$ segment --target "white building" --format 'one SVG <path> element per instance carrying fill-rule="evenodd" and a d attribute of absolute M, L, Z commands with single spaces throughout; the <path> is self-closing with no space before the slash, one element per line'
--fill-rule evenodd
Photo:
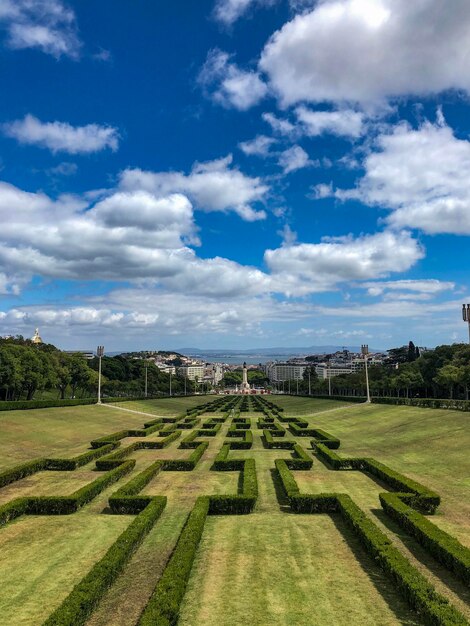
<path fill-rule="evenodd" d="M 303 364 L 297 363 L 267 363 L 265 367 L 266 374 L 271 382 L 280 382 L 290 380 L 302 380 L 305 371 L 309 365 L 304 363 Z"/>
<path fill-rule="evenodd" d="M 323 379 L 328 379 L 343 374 L 349 374 L 353 372 L 352 366 L 344 365 L 346 366 L 331 365 L 329 368 L 327 364 L 320 364 L 315 366 L 315 370 L 320 380 Z"/>
<path fill-rule="evenodd" d="M 205 373 L 205 366 L 202 364 L 194 364 L 190 365 L 186 365 L 178 367 L 178 373 L 184 377 L 188 378 L 188 379 L 193 381 L 197 379 L 199 381 L 203 381 Z"/>

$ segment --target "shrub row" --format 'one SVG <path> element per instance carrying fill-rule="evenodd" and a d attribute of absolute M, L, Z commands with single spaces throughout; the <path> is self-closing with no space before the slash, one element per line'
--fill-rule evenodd
<path fill-rule="evenodd" d="M 324 460 L 336 470 L 347 469 L 354 469 L 368 472 L 381 480 L 393 489 L 401 493 L 401 498 L 405 500 L 411 506 L 427 513 L 434 513 L 440 503 L 440 496 L 419 483 L 394 470 L 372 458 L 342 458 L 337 454 L 331 450 L 323 443 L 319 443 L 312 439 L 312 446 L 315 447 L 318 456 Z"/>
<path fill-rule="evenodd" d="M 199 432 L 195 430 L 181 440 L 179 447 L 181 449 L 195 448 L 199 445 L 199 444 L 200 443 L 195 441 L 199 435 Z"/>
<path fill-rule="evenodd" d="M 470 584 L 470 550 L 461 544 L 458 540 L 442 530 L 425 517 L 402 502 L 400 494 L 390 493 L 383 493 L 379 495 L 382 506 L 386 513 L 411 535 L 442 564 L 449 569 L 466 584 Z"/>
<path fill-rule="evenodd" d="M 274 448 L 283 449 L 292 449 L 296 443 L 294 441 L 286 440 L 274 440 L 272 431 L 265 429 L 263 433 L 264 442 L 267 448 L 274 449 Z"/>
<path fill-rule="evenodd" d="M 164 467 L 164 461 L 158 460 L 141 472 L 130 481 L 115 492 L 109 499 L 109 504 L 111 509 L 114 513 L 129 514 L 136 514 L 141 512 L 149 503 L 152 499 L 152 496 L 146 496 L 136 497 L 141 491 Z"/>
<path fill-rule="evenodd" d="M 257 481 L 256 468 L 254 459 L 247 459 L 245 460 L 237 460 L 242 473 L 241 480 L 241 493 L 234 495 L 220 495 L 210 496 L 210 503 L 209 514 L 246 514 L 251 512 L 255 506 L 258 495 L 258 486 Z"/>
<path fill-rule="evenodd" d="M 340 457 L 339 455 L 331 450 L 326 446 L 324 442 L 320 443 L 316 440 L 314 438 L 311 442 L 312 448 L 316 449 L 316 452 L 320 458 L 328 463 L 332 468 L 336 470 L 349 469 L 355 469 L 354 463 L 356 459 L 344 458 Z"/>
<path fill-rule="evenodd" d="M 161 449 L 166 447 L 181 435 L 181 431 L 178 430 L 173 432 L 161 440 L 159 441 L 137 441 L 124 448 L 118 450 L 112 454 L 103 457 L 95 462 L 98 470 L 107 470 L 113 468 L 118 464 L 128 455 L 135 450 L 142 449 Z"/>
<path fill-rule="evenodd" d="M 295 496 L 299 494 L 299 489 L 297 484 L 293 475 L 289 469 L 287 464 L 285 460 L 281 459 L 275 459 L 275 466 L 282 484 L 286 496 L 290 499 Z"/>
<path fill-rule="evenodd" d="M 395 490 L 405 494 L 401 497 L 406 499 L 408 504 L 418 509 L 427 513 L 434 513 L 440 503 L 440 496 L 419 483 L 411 479 L 381 463 L 371 458 L 362 459 L 364 464 L 363 468 L 367 471 L 380 479 Z M 409 497 L 410 492 L 413 496 Z"/>
<path fill-rule="evenodd" d="M 292 470 L 307 470 L 312 468 L 313 462 L 312 458 L 308 454 L 301 445 L 296 443 L 293 448 L 293 458 L 286 461 L 288 468 Z"/>
<path fill-rule="evenodd" d="M 42 458 L 38 458 L 33 460 L 11 468 L 0 473 L 0 488 L 11 483 L 31 475 L 35 473 L 46 469 L 47 463 L 46 459 Z"/>
<path fill-rule="evenodd" d="M 174 550 L 153 593 L 138 622 L 139 626 L 173 625 L 177 622 L 180 607 L 185 591 L 197 549 L 200 542 L 209 508 L 209 497 L 199 497 L 194 507 L 189 515 L 180 535 Z"/>
<path fill-rule="evenodd" d="M 243 469 L 243 465 L 244 463 L 243 459 L 232 459 L 228 460 L 229 450 L 230 452 L 232 442 L 228 442 L 223 444 L 220 450 L 214 460 L 211 470 L 218 471 L 239 471 Z"/>
<path fill-rule="evenodd" d="M 348 495 L 340 494 L 337 498 L 339 510 L 346 522 L 355 532 L 366 549 L 398 588 L 411 606 L 415 609 L 426 624 L 447 626 L 468 624 L 465 618 L 444 598 L 437 593 L 428 581 L 403 555 L 392 543 L 390 539 L 380 530 L 352 500 Z"/>
<path fill-rule="evenodd" d="M 68 596 L 46 621 L 43 626 L 81 626 L 85 623 L 101 599 L 114 582 L 139 545 L 152 528 L 165 508 L 166 502 L 166 497 L 155 497 L 149 504 L 133 521 L 109 549 L 104 556 L 74 588 Z"/>
<path fill-rule="evenodd" d="M 114 442 L 95 449 L 92 449 L 76 457 L 69 459 L 46 459 L 46 469 L 51 470 L 72 471 L 94 460 L 112 452 L 112 450 L 116 448 L 118 444 Z"/>
<path fill-rule="evenodd" d="M 340 446 L 340 439 L 335 437 L 323 430 L 318 428 L 314 430 L 313 438 L 314 436 L 315 441 L 318 441 L 323 444 L 327 447 L 331 449 L 338 449 Z"/>
<path fill-rule="evenodd" d="M 372 398 L 372 403 L 386 404 L 401 405 L 414 406 L 424 408 L 449 409 L 462 411 L 466 412 L 470 411 L 470 401 L 466 400 L 446 399 L 424 398 L 387 398 L 383 397 L 379 398 L 374 398 Z"/>
<path fill-rule="evenodd" d="M 225 443 L 229 445 L 230 449 L 251 449 L 253 441 L 253 436 L 252 432 L 248 430 L 249 431 L 239 431 L 239 437 L 244 437 L 240 440 L 236 440 L 226 441 Z"/>
<path fill-rule="evenodd" d="M 22 410 L 62 407 L 97 404 L 97 398 L 86 398 L 76 399 L 59 399 L 37 400 L 0 401 L 0 411 Z M 102 403 L 110 403 L 132 401 L 146 399 L 157 398 L 158 396 L 147 397 L 139 396 L 133 397 L 126 396 L 122 397 L 116 397 L 102 398 Z"/>
<path fill-rule="evenodd" d="M 206 442 L 201 442 L 194 450 L 188 459 L 182 459 L 168 460 L 164 461 L 164 469 L 174 471 L 190 471 L 194 469 L 207 448 L 209 444 Z"/>
<path fill-rule="evenodd" d="M 132 460 L 124 463 L 113 469 L 89 484 L 76 491 L 69 496 L 52 496 L 19 498 L 1 507 L 0 508 L 0 524 L 4 524 L 24 514 L 34 514 L 55 515 L 70 514 L 75 512 L 80 508 L 89 502 L 111 484 L 119 480 L 122 476 L 131 471 L 136 462 Z"/>

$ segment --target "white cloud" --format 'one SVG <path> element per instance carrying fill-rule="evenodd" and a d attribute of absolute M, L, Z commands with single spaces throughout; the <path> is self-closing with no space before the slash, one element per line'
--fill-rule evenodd
<path fill-rule="evenodd" d="M 470 92 L 470 75 L 468 71 L 468 59 L 470 55 L 470 5 L 467 0 L 453 0 L 451 12 L 447 0 L 325 0 L 316 3 L 312 10 L 295 17 L 272 36 L 263 50 L 260 61 L 260 69 L 268 74 L 271 86 L 285 106 L 301 102 L 378 102 L 386 98 L 410 94 L 425 95 L 448 89 L 461 89 Z"/>
<path fill-rule="evenodd" d="M 1 0 L 0 7 L 0 26 L 6 30 L 7 35 L 6 44 L 13 49 L 36 48 L 56 58 L 63 56 L 78 58 L 80 51 L 81 43 L 77 34 L 76 18 L 73 10 L 59 0 Z"/>
<path fill-rule="evenodd" d="M 470 169 L 470 140 L 456 138 L 451 128 L 447 125 L 440 114 L 436 124 L 426 122 L 419 128 L 415 130 L 406 123 L 401 123 L 394 127 L 390 133 L 381 135 L 377 138 L 375 149 L 367 155 L 363 163 L 365 174 L 358 184 L 356 189 L 331 191 L 338 199 L 358 199 L 367 204 L 394 210 L 387 220 L 392 227 L 399 229 L 406 227 L 420 229 L 430 234 L 447 233 L 470 235 L 470 180 L 468 176 Z"/>
<path fill-rule="evenodd" d="M 6 135 L 15 139 L 21 144 L 34 145 L 50 149 L 53 153 L 64 152 L 71 154 L 84 154 L 96 152 L 108 148 L 114 151 L 118 150 L 119 138 L 117 128 L 92 124 L 75 127 L 67 123 L 57 121 L 45 123 L 29 114 L 23 119 L 3 124 L 3 131 Z"/>
<path fill-rule="evenodd" d="M 239 143 L 239 148 L 247 155 L 266 156 L 269 152 L 271 147 L 276 141 L 272 138 L 265 135 L 257 135 L 254 139 L 242 142 Z"/>
<path fill-rule="evenodd" d="M 278 0 L 217 0 L 215 4 L 213 13 L 215 19 L 225 25 L 230 26 L 249 11 L 252 8 L 258 6 L 271 6 Z"/>
<path fill-rule="evenodd" d="M 394 292 L 399 291 L 406 292 L 404 291 L 412 292 L 412 297 L 416 297 L 417 293 L 427 296 L 432 296 L 444 291 L 455 289 L 455 283 L 447 281 L 442 281 L 434 279 L 427 279 L 415 280 L 411 279 L 409 280 L 387 281 L 362 283 L 360 287 L 367 289 L 369 295 L 374 296 L 382 295 L 385 292 L 390 291 Z"/>
<path fill-rule="evenodd" d="M 234 108 L 243 111 L 259 103 L 267 94 L 267 87 L 260 77 L 258 72 L 251 70 L 243 70 L 230 60 L 232 56 L 218 49 L 214 49 L 208 52 L 207 58 L 198 76 L 198 81 L 214 101 L 227 108 Z"/>
<path fill-rule="evenodd" d="M 265 261 L 272 273 L 284 279 L 287 284 L 292 283 L 294 289 L 301 290 L 303 281 L 313 291 L 315 284 L 319 290 L 330 289 L 339 282 L 383 277 L 392 272 L 406 271 L 424 256 L 424 251 L 417 241 L 407 232 L 395 233 L 386 231 L 372 235 L 367 235 L 356 238 L 350 237 L 327 239 L 318 244 L 302 243 L 265 251 Z"/>
<path fill-rule="evenodd" d="M 307 136 L 317 136 L 328 133 L 339 136 L 344 136 L 354 138 L 360 137 L 364 131 L 364 114 L 353 110 L 323 111 L 316 111 L 309 109 L 304 106 L 296 107 L 297 118 Z"/>
<path fill-rule="evenodd" d="M 316 164 L 310 160 L 308 154 L 302 147 L 295 145 L 283 151 L 280 155 L 278 163 L 282 167 L 285 174 Z"/>
<path fill-rule="evenodd" d="M 125 170 L 121 176 L 121 188 L 128 190 L 143 189 L 159 195 L 178 192 L 187 194 L 198 209 L 206 211 L 233 211 L 247 221 L 254 221 L 266 218 L 266 211 L 253 209 L 252 204 L 263 201 L 269 189 L 259 177 L 248 177 L 235 167 L 231 167 L 232 158 L 231 154 L 225 158 L 203 163 L 195 163 L 188 175 L 181 172 L 162 172 L 158 173 L 145 171 L 138 169 Z"/>
<path fill-rule="evenodd" d="M 262 119 L 269 124 L 274 132 L 281 135 L 285 135 L 290 136 L 296 132 L 296 126 L 286 119 L 278 118 L 275 114 L 268 112 L 262 113 Z"/>

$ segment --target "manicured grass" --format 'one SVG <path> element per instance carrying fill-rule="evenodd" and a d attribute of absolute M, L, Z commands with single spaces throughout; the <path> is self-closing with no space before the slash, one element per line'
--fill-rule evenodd
<path fill-rule="evenodd" d="M 195 407 L 215 399 L 218 396 L 202 395 L 203 396 L 176 397 L 134 401 L 129 401 L 121 403 L 116 403 L 116 406 L 121 406 L 125 408 L 152 413 L 163 416 L 168 415 L 173 415 L 185 412 L 187 408 Z"/>
<path fill-rule="evenodd" d="M 14 626 L 39 626 L 68 594 L 72 588 L 103 555 L 133 518 L 128 516 L 107 516 L 99 514 L 89 514 L 84 517 L 78 514 L 70 516 L 24 517 L 2 529 L 0 533 L 0 578 L 2 582 L 0 593 L 0 612 L 2 624 Z"/>
<path fill-rule="evenodd" d="M 341 401 L 320 399 L 282 395 L 273 395 L 270 399 L 279 406 L 284 408 L 284 412 L 286 416 L 302 416 L 311 415 L 315 413 L 349 405 L 349 403 Z"/>
<path fill-rule="evenodd" d="M 267 624 L 280 625 L 349 624 L 353 626 L 417 623 L 392 585 L 360 547 L 356 538 L 336 515 L 297 515 L 290 513 L 274 468 L 275 459 L 292 459 L 290 450 L 265 449 L 257 423 L 260 412 L 242 413 L 250 419 L 254 445 L 248 450 L 232 450 L 229 459 L 255 459 L 259 496 L 253 514 L 208 517 L 177 626 Z M 433 521 L 466 542 L 470 533 L 466 496 L 470 442 L 466 417 L 458 412 L 378 405 L 351 405 L 335 401 L 277 396 L 270 398 L 285 408 L 285 416 L 301 415 L 313 426 L 320 427 L 341 439 L 340 456 L 370 456 L 440 492 L 443 502 Z M 0 623 L 39 626 L 135 517 L 106 514 L 108 497 L 157 460 L 187 459 L 193 450 L 179 448 L 180 438 L 164 449 L 135 450 L 127 458 L 136 460 L 135 469 L 72 516 L 26 516 L 0 529 L 0 577 Z M 169 499 L 166 509 L 101 602 L 86 626 L 125 626 L 135 624 L 150 597 L 172 551 L 185 520 L 198 495 L 238 493 L 240 472 L 211 471 L 211 466 L 225 439 L 232 422 L 229 418 L 215 437 L 202 438 L 210 444 L 193 471 L 160 471 L 142 490 L 141 495 L 165 495 Z M 125 428 L 141 428 L 147 417 L 110 407 L 87 406 L 5 413 L 1 415 L 0 468 L 39 456 L 71 456 L 87 450 L 90 440 Z M 294 437 L 288 430 L 283 440 L 297 440 L 313 460 L 313 470 L 293 472 L 302 493 L 347 492 L 420 570 L 426 573 L 437 589 L 464 611 L 465 593 L 429 556 L 387 519 L 380 508 L 378 493 L 387 489 L 362 472 L 329 470 L 310 449 L 310 438 Z M 66 495 L 99 476 L 92 463 L 73 472 L 41 472 L 0 489 L 0 504 L 25 495 Z M 211 398 L 197 397 L 123 403 L 123 407 L 156 415 L 174 415 Z M 135 442 L 138 438 L 122 439 L 121 448 Z M 159 439 L 158 431 L 145 439 Z M 207 413 L 201 421 L 215 416 Z"/>
<path fill-rule="evenodd" d="M 86 451 L 91 440 L 126 427 L 141 427 L 145 418 L 135 414 L 116 410 L 108 407 L 91 405 L 87 406 L 67 407 L 33 410 L 0 412 L 0 470 L 10 467 L 34 458 L 58 456 L 69 457 Z"/>
<path fill-rule="evenodd" d="M 340 454 L 346 456 L 371 456 L 433 489 L 440 493 L 442 502 L 434 519 L 435 523 L 456 536 L 465 544 L 470 545 L 470 500 L 468 496 L 470 488 L 470 422 L 467 414 L 456 411 L 372 404 L 368 405 L 356 405 L 346 409 L 317 415 L 308 420 L 311 424 L 324 429 L 341 439 Z"/>
<path fill-rule="evenodd" d="M 345 624 L 378 625 L 417 624 L 407 607 L 393 592 L 381 572 L 373 562 L 364 556 L 354 537 L 345 528 L 346 538 L 328 515 L 296 516 L 292 514 L 256 514 L 246 517 L 223 517 L 209 518 L 192 572 L 178 625 L 183 626 L 243 626 L 247 624 L 283 626 L 325 624 Z"/>

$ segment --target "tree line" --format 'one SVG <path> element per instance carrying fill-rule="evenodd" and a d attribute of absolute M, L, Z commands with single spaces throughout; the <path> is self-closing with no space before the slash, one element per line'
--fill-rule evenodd
<path fill-rule="evenodd" d="M 34 344 L 28 339 L 18 336 L 14 338 L 0 339 L 0 400 L 32 400 L 38 394 L 61 398 L 90 397 L 97 395 L 98 377 L 98 359 L 86 360 L 81 354 L 70 354 L 61 351 L 51 344 Z M 147 362 L 147 383 L 148 395 L 168 394 L 171 386 L 172 393 L 194 393 L 194 383 L 178 375 L 170 375 L 158 369 L 153 363 L 120 355 L 113 357 L 102 357 L 102 394 L 109 396 L 135 396 L 144 394 L 145 368 Z"/>
<path fill-rule="evenodd" d="M 372 395 L 388 397 L 423 397 L 461 399 L 469 400 L 470 380 L 470 344 L 441 345 L 432 350 L 427 350 L 422 352 L 411 342 L 407 345 L 389 350 L 387 358 L 383 365 L 374 365 L 368 367 L 370 390 Z M 342 374 L 331 379 L 331 394 L 336 395 L 366 395 L 365 369 L 349 374 Z M 319 380 L 313 365 L 305 371 L 304 378 L 300 383 L 300 393 L 307 394 L 309 369 L 312 394 L 329 394 L 329 380 Z M 291 384 L 291 391 L 295 392 L 295 388 Z"/>

